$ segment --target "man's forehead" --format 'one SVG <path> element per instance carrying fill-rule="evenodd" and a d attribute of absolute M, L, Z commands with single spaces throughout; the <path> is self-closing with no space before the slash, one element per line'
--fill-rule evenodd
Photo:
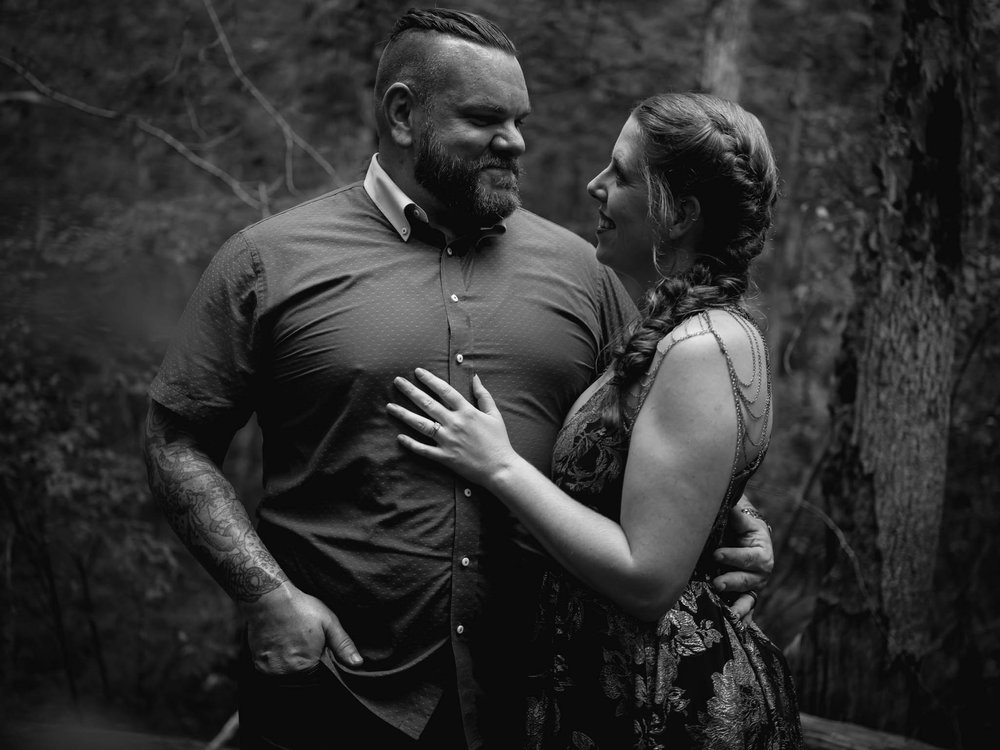
<path fill-rule="evenodd" d="M 435 39 L 427 53 L 428 59 L 445 76 L 460 76 L 473 77 L 502 75 L 519 79 L 523 83 L 523 75 L 517 58 L 501 50 L 474 43 L 470 41 L 434 33 Z"/>
<path fill-rule="evenodd" d="M 438 98 L 458 108 L 473 108 L 501 113 L 516 110 L 518 114 L 526 115 L 530 110 L 530 101 L 522 71 L 516 58 L 499 50 L 484 47 L 461 40 L 448 40 L 449 49 L 438 56 L 435 62 Z"/>

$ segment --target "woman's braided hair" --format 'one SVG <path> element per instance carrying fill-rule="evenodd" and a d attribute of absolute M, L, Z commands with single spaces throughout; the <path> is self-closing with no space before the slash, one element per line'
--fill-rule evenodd
<path fill-rule="evenodd" d="M 657 230 L 658 246 L 653 250 L 656 267 L 662 278 L 645 296 L 640 319 L 625 330 L 612 352 L 612 375 L 602 415 L 603 426 L 614 431 L 621 429 L 629 390 L 648 370 L 660 340 L 686 318 L 706 309 L 727 306 L 744 307 L 743 298 L 749 287 L 749 266 L 763 249 L 771 225 L 773 208 L 778 194 L 778 174 L 770 144 L 759 119 L 736 104 L 711 95 L 695 93 L 668 93 L 650 97 L 635 107 L 631 114 L 640 129 L 643 157 L 642 168 L 648 187 L 650 217 Z M 667 229 L 672 225 L 680 201 L 691 196 L 698 199 L 705 228 L 691 266 L 677 274 L 660 267 L 667 244 Z"/>

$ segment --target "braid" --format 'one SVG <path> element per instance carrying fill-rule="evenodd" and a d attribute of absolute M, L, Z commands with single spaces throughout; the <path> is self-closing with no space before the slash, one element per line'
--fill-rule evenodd
<path fill-rule="evenodd" d="M 664 228 L 671 225 L 678 199 L 690 196 L 698 198 L 704 220 L 704 234 L 691 266 L 679 274 L 661 273 L 661 278 L 645 295 L 640 319 L 625 330 L 612 350 L 611 375 L 602 414 L 602 424 L 613 432 L 622 429 L 630 388 L 648 372 L 660 340 L 689 317 L 713 308 L 736 307 L 748 315 L 744 299 L 750 284 L 749 267 L 765 245 L 778 192 L 777 170 L 768 140 L 757 118 L 733 103 L 703 94 L 662 94 L 643 101 L 632 111 L 642 133 L 645 162 L 643 169 L 649 190 L 650 218 L 658 228 L 661 239 L 657 254 L 666 245 Z"/>

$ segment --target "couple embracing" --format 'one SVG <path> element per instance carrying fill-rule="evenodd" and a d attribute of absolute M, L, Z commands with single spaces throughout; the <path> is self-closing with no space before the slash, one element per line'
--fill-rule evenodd
<path fill-rule="evenodd" d="M 379 148 L 364 179 L 257 223 L 232 236 L 207 267 L 153 385 L 145 448 L 151 486 L 178 534 L 239 605 L 248 625 L 240 689 L 241 746 L 268 748 L 789 748 L 801 745 L 797 706 L 785 659 L 748 616 L 772 565 L 769 530 L 742 492 L 766 454 L 773 422 L 767 348 L 745 302 L 751 264 L 765 243 L 777 194 L 777 169 L 759 120 L 735 104 L 702 94 L 655 94 L 631 111 L 603 169 L 587 186 L 596 206 L 597 248 L 520 207 L 517 180 L 530 101 L 514 45 L 499 27 L 478 15 L 442 9 L 410 10 L 396 22 L 379 62 L 375 93 Z M 264 435 L 264 496 L 254 525 L 219 468 L 232 434 L 255 412 Z"/>

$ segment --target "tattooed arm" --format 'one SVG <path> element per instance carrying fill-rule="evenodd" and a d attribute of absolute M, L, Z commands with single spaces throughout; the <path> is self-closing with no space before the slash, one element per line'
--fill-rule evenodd
<path fill-rule="evenodd" d="M 321 601 L 295 588 L 259 538 L 245 509 L 220 468 L 233 431 L 197 428 L 156 402 L 150 402 L 143 447 L 150 487 L 175 532 L 198 560 L 236 602 L 248 623 L 248 638 L 257 669 L 266 673 L 296 672 L 315 664 L 327 647 L 343 662 L 356 666 L 362 659 L 335 615 Z"/>

